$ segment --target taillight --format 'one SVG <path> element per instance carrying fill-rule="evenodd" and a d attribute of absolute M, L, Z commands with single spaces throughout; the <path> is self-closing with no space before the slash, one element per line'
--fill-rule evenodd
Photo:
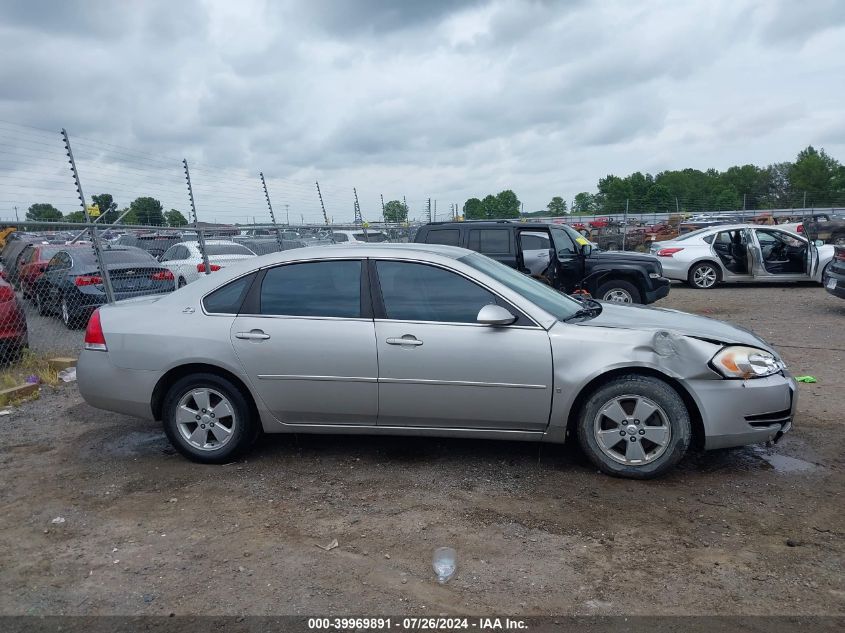
<path fill-rule="evenodd" d="M 86 329 L 84 340 L 84 348 L 88 350 L 103 351 L 108 351 L 101 324 L 99 308 L 92 313 Z"/>
<path fill-rule="evenodd" d="M 153 273 L 150 278 L 155 281 L 174 281 L 174 276 L 170 270 L 164 270 L 157 272 Z"/>
<path fill-rule="evenodd" d="M 835 251 L 834 259 L 841 262 L 845 262 L 845 248 L 837 248 Z"/>
<path fill-rule="evenodd" d="M 803 233 L 804 229 L 803 224 L 798 224 L 796 231 L 798 233 Z"/>
<path fill-rule="evenodd" d="M 100 276 L 92 275 L 80 275 L 75 278 L 74 283 L 77 287 L 96 285 L 102 284 L 102 279 Z"/>
<path fill-rule="evenodd" d="M 683 248 L 663 248 L 658 250 L 656 254 L 659 257 L 673 257 L 674 254 L 683 250 Z"/>
<path fill-rule="evenodd" d="M 12 287 L 8 285 L 0 286 L 0 302 L 6 302 L 14 300 L 16 297 L 14 291 Z"/>
<path fill-rule="evenodd" d="M 206 269 L 205 270 L 205 265 L 204 263 L 200 263 L 198 264 L 197 265 L 197 271 L 201 273 L 205 273 Z M 210 264 L 210 268 L 211 272 L 218 271 L 221 269 L 221 266 L 216 264 Z"/>

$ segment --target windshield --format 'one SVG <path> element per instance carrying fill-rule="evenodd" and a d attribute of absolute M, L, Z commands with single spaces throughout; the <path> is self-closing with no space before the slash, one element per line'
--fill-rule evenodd
<path fill-rule="evenodd" d="M 483 255 L 476 253 L 472 253 L 457 260 L 487 275 L 511 289 L 559 320 L 572 316 L 577 311 L 583 307 L 579 302 L 559 292 L 537 280 Z"/>

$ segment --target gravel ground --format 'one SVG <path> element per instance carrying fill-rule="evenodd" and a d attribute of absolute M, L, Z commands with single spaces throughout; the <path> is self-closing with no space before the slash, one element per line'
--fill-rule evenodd
<path fill-rule="evenodd" d="M 845 305 L 816 286 L 732 287 L 703 292 L 677 286 L 661 305 L 704 314 L 750 327 L 775 344 L 797 375 L 812 374 L 820 382 L 802 386 L 795 430 L 774 447 L 751 447 L 688 456 L 672 474 L 658 481 L 633 482 L 600 475 L 573 449 L 510 442 L 319 436 L 272 436 L 240 463 L 217 467 L 192 464 L 172 452 L 158 425 L 96 410 L 83 403 L 73 385 L 49 390 L 0 419 L 0 614 L 484 614 L 845 614 L 843 478 L 845 386 Z M 431 571 L 431 552 L 440 545 L 452 545 L 458 552 L 458 573 L 447 585 L 437 585 Z M 340 545 L 329 552 L 318 547 L 334 540 Z"/>

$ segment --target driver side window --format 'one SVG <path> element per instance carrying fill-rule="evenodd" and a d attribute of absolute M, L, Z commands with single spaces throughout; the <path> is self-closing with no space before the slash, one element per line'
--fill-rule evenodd
<path fill-rule="evenodd" d="M 385 311 L 388 319 L 407 321 L 422 321 L 452 323 L 476 323 L 479 310 L 486 305 L 497 303 L 493 294 L 475 283 L 453 272 L 429 265 L 405 262 L 378 261 L 376 265 Z"/>

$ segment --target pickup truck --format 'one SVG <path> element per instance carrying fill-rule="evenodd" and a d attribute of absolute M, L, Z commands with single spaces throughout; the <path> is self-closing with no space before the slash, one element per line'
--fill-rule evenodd
<path fill-rule="evenodd" d="M 656 257 L 640 253 L 620 252 L 605 252 L 593 248 L 583 236 L 567 225 L 497 221 L 471 221 L 467 222 L 433 222 L 420 227 L 414 238 L 415 243 L 440 244 L 458 246 L 479 252 L 511 267 L 537 278 L 566 293 L 585 291 L 597 299 L 625 303 L 650 304 L 669 294 L 669 280 L 663 277 L 662 265 Z"/>

